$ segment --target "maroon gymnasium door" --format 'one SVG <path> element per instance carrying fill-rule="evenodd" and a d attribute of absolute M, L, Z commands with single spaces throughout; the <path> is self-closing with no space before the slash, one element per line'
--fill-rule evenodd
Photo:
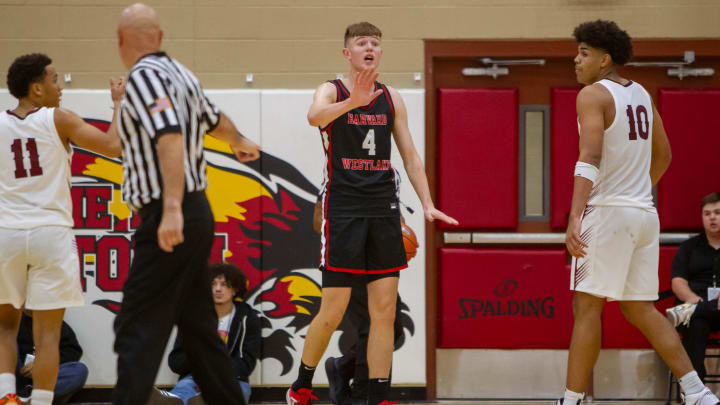
<path fill-rule="evenodd" d="M 439 251 L 440 314 L 437 346 L 443 348 L 561 348 L 567 346 L 572 317 L 569 311 L 556 311 L 557 307 L 565 309 L 570 305 L 566 285 L 565 253 L 561 248 L 521 250 L 503 247 L 470 248 L 448 244 Z M 459 229 L 512 232 L 518 228 L 518 160 L 519 90 L 515 88 L 442 88 L 438 90 L 437 128 L 438 162 L 439 166 L 437 203 L 440 209 L 453 215 L 461 224 Z M 443 230 L 454 231 L 458 228 L 437 224 Z M 523 331 L 515 335 L 507 331 Z"/>

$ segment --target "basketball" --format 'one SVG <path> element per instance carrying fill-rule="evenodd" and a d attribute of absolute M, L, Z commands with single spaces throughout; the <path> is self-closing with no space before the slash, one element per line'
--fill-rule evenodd
<path fill-rule="evenodd" d="M 418 246 L 418 242 L 415 233 L 406 223 L 402 223 L 402 228 L 403 242 L 406 254 L 406 257 L 408 262 L 415 257 L 417 250 Z"/>

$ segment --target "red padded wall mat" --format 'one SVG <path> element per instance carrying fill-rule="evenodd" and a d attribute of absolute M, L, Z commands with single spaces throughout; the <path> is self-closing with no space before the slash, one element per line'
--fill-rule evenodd
<path fill-rule="evenodd" d="M 437 203 L 440 210 L 459 220 L 461 228 L 486 228 L 511 229 L 517 226 L 518 216 L 518 89 L 438 89 L 438 189 Z M 438 223 L 439 227 L 446 229 L 450 227 Z"/>
<path fill-rule="evenodd" d="M 572 324 L 571 295 L 569 288 L 569 270 L 564 249 L 543 250 L 539 249 L 488 249 L 442 248 L 439 253 L 440 269 L 440 282 L 438 348 L 483 348 L 516 349 L 524 348 L 565 349 L 569 347 Z"/>
<path fill-rule="evenodd" d="M 718 154 L 720 144 L 720 89 L 707 90 L 659 89 L 658 107 L 672 150 L 672 163 L 658 185 L 658 206 L 661 230 L 690 230 L 702 227 L 700 208 L 699 204 L 702 198 L 711 192 L 720 191 L 720 160 Z"/>

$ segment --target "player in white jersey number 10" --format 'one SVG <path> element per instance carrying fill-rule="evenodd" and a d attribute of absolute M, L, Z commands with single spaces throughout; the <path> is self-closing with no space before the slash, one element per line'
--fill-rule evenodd
<path fill-rule="evenodd" d="M 578 161 L 575 168 L 573 196 L 565 244 L 573 257 L 571 283 L 571 289 L 575 291 L 573 300 L 574 324 L 569 353 L 566 388 L 563 398 L 557 404 L 578 405 L 582 400 L 600 350 L 602 332 L 601 315 L 605 300 L 617 300 L 626 319 L 641 331 L 679 380 L 686 405 L 718 405 L 718 399 L 701 382 L 670 323 L 652 305 L 658 297 L 659 220 L 652 200 L 651 189 L 660 179 L 670 164 L 670 146 L 660 117 L 647 91 L 640 85 L 620 76 L 615 68 L 629 61 L 632 55 L 632 44 L 629 36 L 613 22 L 598 20 L 579 25 L 573 33 L 578 43 L 578 53 L 574 61 L 577 80 L 584 85 L 577 98 L 577 110 L 580 134 Z"/>

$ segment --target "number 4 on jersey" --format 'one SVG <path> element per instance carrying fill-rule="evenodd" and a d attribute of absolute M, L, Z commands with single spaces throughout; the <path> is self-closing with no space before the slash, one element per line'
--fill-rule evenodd
<path fill-rule="evenodd" d="M 364 140 L 363 139 L 362 148 L 364 149 L 368 149 L 368 153 L 371 157 L 376 155 L 375 133 L 374 129 L 370 129 L 367 134 Z"/>
<path fill-rule="evenodd" d="M 12 144 L 11 147 L 15 164 L 15 178 L 23 178 L 28 176 L 28 173 L 24 166 L 23 155 L 22 139 L 15 139 Z M 43 171 L 39 164 L 39 156 L 36 142 L 34 138 L 28 138 L 26 144 L 27 142 L 26 148 L 29 154 L 30 162 L 30 176 L 38 176 L 43 174 Z"/>

